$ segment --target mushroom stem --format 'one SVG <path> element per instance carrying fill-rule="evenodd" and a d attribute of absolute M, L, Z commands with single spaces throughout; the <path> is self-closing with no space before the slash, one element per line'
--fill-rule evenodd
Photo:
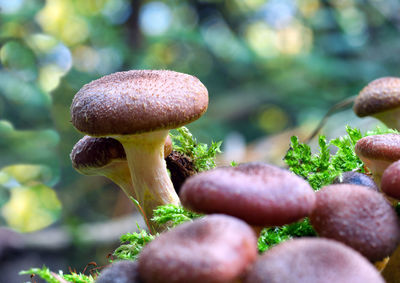
<path fill-rule="evenodd" d="M 116 137 L 124 147 L 132 180 L 132 185 L 135 190 L 136 198 L 142 208 L 146 218 L 150 220 L 151 230 L 159 233 L 164 228 L 159 226 L 151 220 L 153 216 L 153 210 L 160 205 L 171 204 L 179 205 L 180 201 L 174 189 L 173 185 L 166 169 L 166 163 L 164 159 L 164 144 L 168 134 L 168 130 L 164 130 L 154 132 L 125 136 L 120 136 Z"/>
<path fill-rule="evenodd" d="M 394 109 L 388 110 L 383 112 L 374 114 L 373 116 L 382 122 L 389 128 L 400 130 L 400 109 L 396 108 Z"/>
<path fill-rule="evenodd" d="M 382 276 L 383 276 L 387 283 L 399 283 L 400 281 L 400 244 L 391 256 L 389 260 L 382 272 Z"/>
<path fill-rule="evenodd" d="M 112 181 L 120 187 L 128 197 L 132 197 L 136 199 L 136 195 L 133 185 L 132 187 L 132 183 L 129 169 L 126 165 L 126 161 L 122 161 L 115 161 L 112 163 L 112 167 L 107 168 L 103 168 L 102 175 L 106 177 Z"/>

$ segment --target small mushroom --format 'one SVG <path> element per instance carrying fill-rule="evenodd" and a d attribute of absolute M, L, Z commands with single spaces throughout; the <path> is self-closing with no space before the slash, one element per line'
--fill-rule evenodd
<path fill-rule="evenodd" d="M 125 150 L 135 192 L 138 201 L 148 219 L 152 218 L 153 210 L 160 205 L 180 203 L 167 172 L 163 152 L 164 142 L 168 134 L 169 129 L 180 127 L 197 119 L 206 111 L 208 104 L 208 92 L 204 85 L 195 77 L 185 74 L 169 71 L 134 70 L 125 72 L 120 72 L 105 76 L 86 85 L 75 95 L 71 107 L 72 124 L 80 131 L 95 137 L 112 137 L 121 142 Z M 155 232 L 163 229 L 153 223 Z"/>
<path fill-rule="evenodd" d="M 210 215 L 181 225 L 163 233 L 143 248 L 138 259 L 140 278 L 147 283 L 157 283 L 161 282 L 168 283 L 216 283 L 237 282 L 244 274 L 257 256 L 257 239 L 251 228 L 244 222 L 236 218 L 225 215 Z"/>
<path fill-rule="evenodd" d="M 185 182 L 181 190 L 180 195 L 183 206 L 194 211 L 207 214 L 214 213 L 223 213 L 237 217 L 252 225 L 259 226 L 275 226 L 287 224 L 298 220 L 309 215 L 313 208 L 315 200 L 315 193 L 306 181 L 286 170 L 268 164 L 260 163 L 247 163 L 232 167 L 221 167 L 194 175 Z"/>
<path fill-rule="evenodd" d="M 106 177 L 115 183 L 125 192 L 127 196 L 135 198 L 135 192 L 133 187 L 125 152 L 121 143 L 113 138 L 98 138 L 87 136 L 85 136 L 76 143 L 71 152 L 70 157 L 73 166 L 80 174 L 87 175 L 102 176 Z M 168 136 L 164 145 L 164 156 L 168 156 L 172 151 L 172 142 L 170 137 Z"/>
<path fill-rule="evenodd" d="M 358 251 L 370 260 L 375 262 L 383 259 L 394 251 L 400 239 L 400 223 L 394 210 L 382 194 L 362 186 L 345 184 L 339 184 L 326 186 L 316 193 L 317 197 L 316 204 L 314 209 L 310 216 L 311 223 L 319 236 L 333 239 L 342 242 Z"/>
<path fill-rule="evenodd" d="M 344 172 L 337 177 L 333 180 L 332 184 L 352 184 L 365 186 L 372 189 L 376 191 L 380 191 L 373 179 L 368 176 L 365 174 L 353 171 L 346 171 L 348 172 Z"/>
<path fill-rule="evenodd" d="M 376 184 L 380 187 L 381 178 L 384 170 L 391 164 L 396 161 L 400 159 L 400 134 L 383 134 L 381 135 L 373 135 L 362 138 L 357 142 L 355 148 L 355 152 L 359 158 L 363 161 L 365 166 L 371 171 L 374 180 Z"/>
<path fill-rule="evenodd" d="M 76 143 L 71 152 L 70 157 L 72 162 L 72 166 L 80 173 L 84 175 L 94 175 L 106 177 L 115 183 L 129 196 L 135 197 L 135 192 L 133 187 L 124 149 L 121 143 L 114 139 L 110 138 L 96 138 L 88 136 L 85 136 Z"/>
<path fill-rule="evenodd" d="M 136 261 L 130 261 L 127 260 L 115 262 L 103 270 L 102 270 L 100 274 L 97 278 L 95 282 L 98 283 L 139 283 L 144 282 L 139 278 L 138 271 L 138 265 Z"/>
<path fill-rule="evenodd" d="M 287 283 L 291 282 L 302 283 L 319 283 L 323 282 L 336 283 L 385 283 L 377 270 L 363 257 L 359 253 L 348 247 L 338 242 L 332 240 L 320 238 L 303 238 L 290 240 L 280 244 L 270 249 L 257 260 L 245 278 L 244 283 Z"/>
<path fill-rule="evenodd" d="M 359 117 L 372 116 L 378 119 L 391 128 L 400 130 L 400 78 L 394 77 L 383 77 L 370 82 L 367 86 L 362 89 L 356 99 L 353 107 L 354 111 Z"/>
<path fill-rule="evenodd" d="M 85 136 L 75 144 L 70 155 L 73 167 L 80 173 L 84 175 L 94 175 L 107 177 L 121 188 L 128 197 L 132 197 L 136 199 L 135 191 L 133 186 L 124 148 L 120 142 L 112 138 L 96 138 L 88 136 Z M 164 155 L 166 156 L 172 152 L 172 142 L 170 137 L 168 136 L 164 145 Z M 148 220 L 144 214 L 143 216 L 148 224 Z M 139 210 L 142 214 L 142 210 L 139 206 Z"/>

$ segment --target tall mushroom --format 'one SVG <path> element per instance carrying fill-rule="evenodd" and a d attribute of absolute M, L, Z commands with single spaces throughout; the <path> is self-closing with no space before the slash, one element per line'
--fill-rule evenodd
<path fill-rule="evenodd" d="M 400 130 L 400 78 L 394 77 L 382 77 L 371 82 L 361 90 L 355 101 L 353 109 L 358 117 L 372 116 L 378 119 L 391 128 Z"/>
<path fill-rule="evenodd" d="M 195 77 L 185 74 L 164 70 L 133 70 L 131 71 L 114 73 L 103 77 L 83 86 L 74 98 L 71 107 L 72 124 L 81 132 L 97 137 L 112 137 L 121 142 L 125 150 L 137 199 L 147 218 L 151 219 L 155 208 L 160 205 L 167 204 L 179 204 L 179 200 L 167 172 L 164 159 L 163 148 L 169 129 L 180 127 L 197 119 L 206 111 L 208 104 L 208 92 L 204 85 Z M 156 231 L 162 228 L 152 223 Z"/>

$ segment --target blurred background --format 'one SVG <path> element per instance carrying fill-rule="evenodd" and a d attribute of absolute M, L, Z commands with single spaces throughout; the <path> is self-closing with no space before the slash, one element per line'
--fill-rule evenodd
<path fill-rule="evenodd" d="M 72 169 L 69 155 L 72 147 L 82 136 L 70 123 L 69 106 L 74 95 L 85 83 L 110 73 L 132 69 L 169 69 L 197 76 L 208 87 L 210 98 L 209 110 L 202 118 L 188 126 L 200 142 L 224 140 L 219 164 L 255 160 L 263 160 L 280 165 L 292 134 L 298 135 L 303 139 L 310 134 L 318 122 L 333 104 L 356 94 L 370 81 L 381 76 L 400 76 L 400 2 L 396 0 L 220 0 L 211 1 L 70 0 L 0 0 L 0 227 L 0 282 L 21 282 L 30 278 L 16 275 L 19 270 L 45 264 L 55 271 L 73 269 L 81 272 L 89 262 L 107 265 L 107 256 L 118 244 L 118 235 L 136 229 L 136 221 L 143 226 L 133 212 L 133 204 L 106 178 L 81 176 Z M 334 137 L 344 132 L 345 125 L 368 127 L 377 122 L 372 119 L 358 119 L 349 108 L 330 118 L 323 130 L 324 134 Z"/>

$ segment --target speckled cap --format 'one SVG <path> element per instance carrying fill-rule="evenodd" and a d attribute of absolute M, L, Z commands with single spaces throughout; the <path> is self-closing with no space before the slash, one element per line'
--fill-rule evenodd
<path fill-rule="evenodd" d="M 352 249 L 336 241 L 320 238 L 301 238 L 287 241 L 276 246 L 264 253 L 255 263 L 243 282 L 246 283 L 287 283 L 291 282 L 302 283 L 319 283 L 323 282 L 336 283 L 383 283 L 385 282 L 374 266 L 358 253 Z"/>
<path fill-rule="evenodd" d="M 208 106 L 208 93 L 206 87 L 194 76 L 167 70 L 132 70 L 130 71 L 113 73 L 84 85 L 74 98 L 71 107 L 72 124 L 81 132 L 94 136 L 126 135 L 179 127 L 198 119 L 206 110 Z"/>
<path fill-rule="evenodd" d="M 363 158 L 382 160 L 389 161 L 395 161 L 400 159 L 400 134 L 384 134 L 382 135 L 375 135 L 367 136 L 361 139 L 356 143 L 355 150 L 356 154 L 362 159 Z"/>
<path fill-rule="evenodd" d="M 181 189 L 180 194 L 180 198 L 183 206 L 194 211 L 204 213 L 223 213 L 237 217 L 252 225 L 263 226 L 274 226 L 287 224 L 298 220 L 309 215 L 314 206 L 315 198 L 315 193 L 306 181 L 290 172 L 286 170 L 264 163 L 247 163 L 232 167 L 221 167 L 208 171 L 197 174 L 186 180 Z"/>
<path fill-rule="evenodd" d="M 85 136 L 76 143 L 71 152 L 70 157 L 74 168 L 79 171 L 84 170 L 89 167 L 94 168 L 99 168 L 105 166 L 114 160 L 120 159 L 121 160 L 126 160 L 126 155 L 122 144 L 118 141 L 112 138 L 96 138 L 88 136 Z"/>
<path fill-rule="evenodd" d="M 372 261 L 376 261 L 381 260 L 392 253 L 397 246 L 400 240 L 400 224 L 396 213 L 392 207 L 382 194 L 372 190 L 364 186 L 344 184 L 326 186 L 316 193 L 317 197 L 316 205 L 310 216 L 311 223 L 319 236 L 333 239 L 342 242 L 358 251 L 367 258 Z"/>
<path fill-rule="evenodd" d="M 384 77 L 375 80 L 371 82 L 365 87 L 361 91 L 357 97 L 355 101 L 353 109 L 356 114 L 360 117 L 371 115 L 384 111 L 392 109 L 400 106 L 400 78 L 394 77 Z"/>
<path fill-rule="evenodd" d="M 162 282 L 175 283 L 216 283 L 239 282 L 238 280 L 257 257 L 257 238 L 250 226 L 238 219 L 227 215 L 209 215 L 191 222 L 187 222 L 161 234 L 151 242 L 145 246 L 138 258 L 140 278 L 147 283 L 158 283 Z"/>

